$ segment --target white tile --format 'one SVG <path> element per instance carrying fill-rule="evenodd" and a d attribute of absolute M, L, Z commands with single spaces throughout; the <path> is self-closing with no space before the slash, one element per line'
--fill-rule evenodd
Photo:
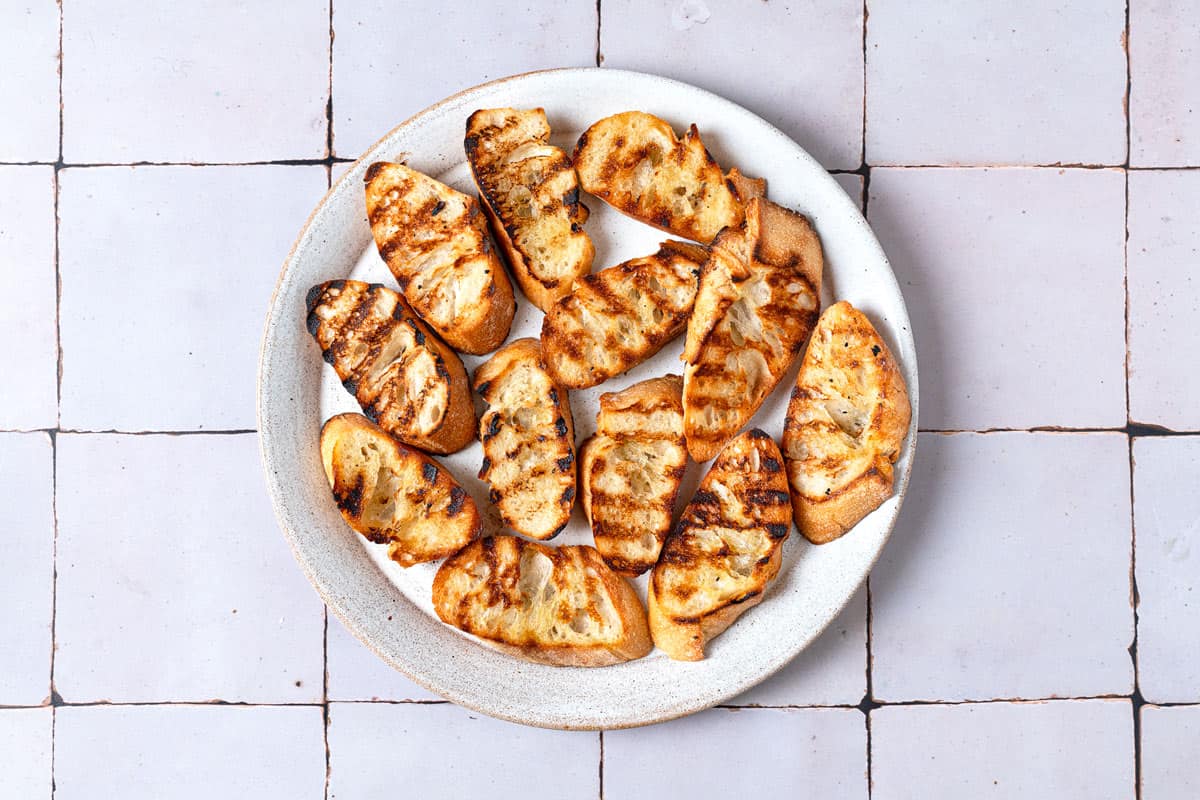
<path fill-rule="evenodd" d="M 163 706 L 60 707 L 55 732 L 55 800 L 87 800 L 104 797 L 118 797 L 122 800 L 209 800 L 222 797 L 231 800 L 272 797 L 294 800 L 318 800 L 324 797 L 325 765 L 322 710 L 318 707 L 260 707 L 167 705 Z"/>
<path fill-rule="evenodd" d="M 885 707 L 871 711 L 872 800 L 989 798 L 996 799 L 1054 798 L 1058 800 L 1131 800 L 1134 796 L 1133 732 L 1131 703 L 1124 699 L 1055 701 L 1040 703 L 1003 703 Z"/>
<path fill-rule="evenodd" d="M 870 184 L 869 216 L 897 275 L 913 322 L 921 369 L 921 428 L 937 429 L 1027 428 L 1044 426 L 1119 427 L 1126 423 L 1124 376 L 1124 176 L 1116 170 L 994 169 L 873 169 Z"/>
<path fill-rule="evenodd" d="M 1131 81 L 1130 108 L 1130 162 L 1136 166 L 1169 166 L 1200 165 L 1200 84 L 1195 80 L 1200 70 L 1200 8 L 1193 0 L 1142 0 L 1130 4 L 1130 59 Z"/>
<path fill-rule="evenodd" d="M 882 701 L 1024 699 L 1126 694 L 1133 690 L 1133 669 L 1128 649 L 1135 633 L 1131 597 L 1131 543 L 1128 448 L 1123 434 L 921 434 L 912 482 L 896 529 L 872 575 L 871 641 L 873 694 Z"/>
<path fill-rule="evenodd" d="M 0 628 L 3 645 L 0 649 L 0 705 L 36 705 L 48 700 L 50 692 L 51 629 L 53 594 L 53 554 L 54 542 L 52 445 L 48 433 L 2 433 L 0 437 L 0 537 L 3 541 L 5 579 L 0 584 Z"/>
<path fill-rule="evenodd" d="M 328 621 L 326 650 L 327 654 L 328 696 L 330 700 L 363 701 L 441 700 L 441 697 L 421 687 L 390 666 L 352 635 L 331 612 Z"/>
<path fill-rule="evenodd" d="M 851 198 L 861 211 L 863 204 L 863 198 L 864 180 L 862 176 L 855 174 L 840 173 L 833 176 L 836 181 Z"/>
<path fill-rule="evenodd" d="M 822 634 L 790 663 L 772 677 L 729 702 L 729 705 L 771 706 L 856 705 L 864 698 L 866 691 L 866 590 L 860 589 L 847 606 Z"/>
<path fill-rule="evenodd" d="M 1194 363 L 1200 348 L 1200 328 L 1195 324 L 1200 312 L 1200 230 L 1193 210 L 1200 205 L 1200 171 L 1147 172 L 1131 171 L 1129 178 L 1129 219 L 1128 270 L 1130 373 L 1130 419 L 1176 430 L 1200 430 L 1200 405 L 1194 400 L 1200 393 L 1200 371 L 1181 367 Z"/>
<path fill-rule="evenodd" d="M 58 59 L 59 10 L 54 2 L 9 2 L 0 9 L 0 106 L 14 114 L 0 128 L 0 161 L 19 162 L 33 161 L 52 162 L 58 158 L 59 142 Z"/>
<path fill-rule="evenodd" d="M 862 163 L 863 95 L 863 4 L 857 0 L 826 2 L 803 0 L 785 6 L 753 0 L 707 3 L 702 0 L 607 0 L 602 5 L 601 50 L 604 66 L 656 73 L 705 88 L 747 107 L 794 139 L 827 168 L 852 169 Z"/>
<path fill-rule="evenodd" d="M 320 702 L 323 682 L 323 605 L 301 574 L 276 526 L 265 490 L 256 438 L 252 435 L 161 435 L 63 434 L 58 437 L 57 470 L 58 558 L 55 683 L 66 701 L 167 701 Z"/>
<path fill-rule="evenodd" d="M 50 800 L 52 793 L 52 744 L 53 710 L 49 707 L 30 709 L 0 709 L 0 774 L 0 797 L 24 800 Z"/>
<path fill-rule="evenodd" d="M 327 0 L 305 0 L 279 5 L 216 0 L 200 4 L 148 4 L 134 0 L 114 0 L 104 3 L 68 3 L 63 14 L 63 148 L 65 160 L 72 163 L 163 161 L 188 162 L 234 162 L 325 157 L 329 76 L 329 13 Z"/>
<path fill-rule="evenodd" d="M 326 190 L 326 170 L 319 166 L 72 168 L 61 172 L 60 251 L 63 366 L 62 427 L 72 430 L 157 430 L 246 429 L 255 427 L 254 387 L 264 315 L 283 260 L 310 211 Z"/>
<path fill-rule="evenodd" d="M 599 738 L 596 732 L 546 730 L 507 723 L 451 705 L 332 703 L 328 735 L 330 759 L 329 800 L 395 796 L 399 786 L 402 796 L 431 800 L 476 797 L 500 800 L 534 797 L 573 798 L 596 797 L 599 792 Z"/>
<path fill-rule="evenodd" d="M 1138 591 L 1138 674 L 1140 691 L 1149 702 L 1200 702 L 1200 579 L 1196 565 L 1200 562 L 1200 494 L 1196 490 L 1195 476 L 1200 472 L 1200 436 L 1160 438 L 1138 438 L 1134 440 L 1134 496 L 1136 568 Z"/>
<path fill-rule="evenodd" d="M 604 797 L 610 800 L 635 800 L 640 798 L 793 797 L 832 797 L 849 800 L 868 798 L 866 767 L 866 730 L 864 714 L 854 709 L 714 709 L 685 718 L 649 727 L 605 732 Z"/>
<path fill-rule="evenodd" d="M 1013 4 L 1000 0 L 957 4 L 943 13 L 914 13 L 910 5 L 899 0 L 872 1 L 867 28 L 867 162 L 873 164 L 1121 164 L 1125 159 L 1125 123 L 1126 59 L 1122 44 L 1125 26 L 1125 4 L 1119 0 Z"/>
<path fill-rule="evenodd" d="M 385 0 L 340 0 L 334 3 L 333 109 L 335 153 L 340 156 L 356 156 L 392 128 L 438 100 L 480 83 L 537 69 L 571 66 L 594 66 L 596 46 L 596 4 L 591 0 L 555 0 L 485 7 L 474 4 L 412 3 L 400 10 Z"/>
<path fill-rule="evenodd" d="M 1141 789 L 1140 800 L 1176 800 L 1180 798 L 1194 798 L 1200 796 L 1200 761 L 1196 757 L 1200 750 L 1200 706 L 1161 707 L 1145 706 L 1141 709 Z"/>
<path fill-rule="evenodd" d="M 7 348 L 4 370 L 0 370 L 0 428 L 24 430 L 55 427 L 57 423 L 57 348 L 56 315 L 57 292 L 54 259 L 54 169 L 49 166 L 0 166 L 0 283 L 11 293 L 0 317 L 0 340 L 14 344 Z M 0 132 L 11 126 L 0 124 Z"/>

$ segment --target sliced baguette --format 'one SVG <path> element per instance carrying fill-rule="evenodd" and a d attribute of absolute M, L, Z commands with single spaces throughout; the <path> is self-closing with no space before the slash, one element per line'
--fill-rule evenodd
<path fill-rule="evenodd" d="M 581 500 L 593 531 L 596 548 L 610 567 L 625 576 L 637 576 L 654 566 L 670 530 L 672 513 L 688 460 L 683 436 L 682 383 L 680 376 L 670 375 L 637 383 L 620 392 L 601 394 L 596 435 L 586 442 L 580 452 Z"/>
<path fill-rule="evenodd" d="M 487 225 L 475 199 L 400 163 L 374 162 L 365 175 L 366 211 L 378 249 L 413 310 L 450 345 L 463 353 L 482 354 L 496 349 L 507 337 L 516 308 L 511 283 L 487 237 Z"/>
<path fill-rule="evenodd" d="M 758 197 L 748 203 L 744 227 L 727 229 L 718 238 L 701 272 L 695 307 L 689 323 L 683 357 L 685 362 L 684 383 L 685 433 L 690 454 L 698 463 L 711 458 L 754 414 L 797 357 L 818 316 L 823 257 L 819 238 L 804 216 Z"/>
<path fill-rule="evenodd" d="M 685 329 L 694 302 L 699 268 L 707 257 L 707 248 L 679 241 L 665 241 L 654 255 L 637 258 L 578 279 L 569 295 L 561 298 L 549 309 L 543 321 L 541 340 L 547 367 L 560 385 L 571 389 L 592 387 L 647 360 Z"/>
<path fill-rule="evenodd" d="M 648 591 L 649 624 L 655 644 L 675 660 L 703 660 L 705 645 L 732 624 L 742 614 L 762 601 L 767 584 L 777 575 L 780 566 L 782 545 L 790 533 L 791 519 L 787 480 L 780 452 L 774 441 L 762 430 L 752 429 L 735 438 L 718 456 L 671 534 L 651 575 Z"/>
<path fill-rule="evenodd" d="M 652 648 L 643 607 L 633 587 L 607 567 L 594 548 L 586 546 L 550 547 L 508 535 L 481 539 L 449 558 L 437 571 L 432 590 L 434 609 L 443 622 L 482 638 L 496 648 L 516 656 L 551 665 L 594 667 L 616 664 L 645 656 Z"/>
<path fill-rule="evenodd" d="M 889 497 L 893 487 L 893 467 L 909 427 L 911 410 L 905 382 L 893 355 L 866 316 L 844 300 L 824 310 L 812 335 L 789 403 L 783 437 L 795 522 L 802 534 L 815 544 L 825 543 L 840 537 Z"/>
<path fill-rule="evenodd" d="M 744 202 L 765 192 L 765 181 L 746 178 L 733 168 L 726 176 L 701 141 L 696 125 L 692 125 L 681 140 L 668 123 L 646 112 L 628 111 L 599 120 L 581 135 L 575 150 L 574 161 L 583 188 L 627 215 L 671 233 L 705 244 L 710 243 L 723 228 L 740 225 L 744 217 Z"/>
<path fill-rule="evenodd" d="M 334 280 L 313 287 L 307 295 L 308 329 L 347 390 L 354 395 L 367 415 L 383 429 L 405 443 L 439 454 L 453 453 L 465 447 L 475 436 L 474 405 L 461 359 L 412 314 L 399 294 L 380 285 L 351 280 Z"/>
<path fill-rule="evenodd" d="M 467 158 L 497 240 L 504 250 L 519 285 L 529 300 L 544 311 L 570 289 L 573 280 L 591 271 L 595 247 L 582 227 L 589 211 L 579 200 L 579 181 L 566 153 L 549 143 L 550 128 L 543 109 L 522 110 L 499 108 L 478 110 L 468 118 L 464 143 Z"/>
<path fill-rule="evenodd" d="M 333 417 L 324 424 L 320 438 L 321 461 L 340 512 L 350 527 L 375 544 L 387 545 L 389 558 L 403 566 L 440 559 L 457 551 L 479 536 L 482 524 L 475 503 L 445 468 L 423 453 L 405 447 L 360 414 L 348 413 Z"/>
<path fill-rule="evenodd" d="M 485 456 L 478 476 L 490 484 L 490 496 L 505 523 L 517 532 L 541 541 L 559 534 L 569 520 L 576 492 L 575 438 L 567 391 L 556 386 L 546 369 L 536 339 L 527 338 L 508 343 L 475 371 L 474 387 L 487 406 L 478 426 Z"/>

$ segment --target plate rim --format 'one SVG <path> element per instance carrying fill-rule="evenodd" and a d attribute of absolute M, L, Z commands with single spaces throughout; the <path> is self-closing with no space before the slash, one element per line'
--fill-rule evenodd
<path fill-rule="evenodd" d="M 615 730 L 645 726 L 680 718 L 720 705 L 723 701 L 749 690 L 779 672 L 807 648 L 830 626 L 867 580 L 892 535 L 909 488 L 918 443 L 919 365 L 916 358 L 916 345 L 906 301 L 889 259 L 861 208 L 855 205 L 870 244 L 887 270 L 882 277 L 891 280 L 903 317 L 896 322 L 912 345 L 911 379 L 907 385 L 912 415 L 901 453 L 908 456 L 895 484 L 896 503 L 884 524 L 879 545 L 863 564 L 854 588 L 821 625 L 813 629 L 809 637 L 783 660 L 759 672 L 755 679 L 715 696 L 679 704 L 661 713 L 627 713 L 620 721 L 588 722 L 572 726 L 506 712 L 460 697 L 379 648 L 361 629 L 300 553 L 296 535 L 283 518 L 284 494 L 272 477 L 274 455 L 263 431 L 272 426 L 264 426 L 264 370 L 273 345 L 272 326 L 277 323 L 278 296 L 300 247 L 328 202 L 361 163 L 371 158 L 400 131 L 469 94 L 501 85 L 548 74 L 596 74 L 633 76 L 681 88 L 730 105 L 759 122 L 794 147 L 801 159 L 815 165 L 836 186 L 835 178 L 807 150 L 779 128 L 737 102 L 709 90 L 676 79 L 642 71 L 601 67 L 560 67 L 516 73 L 459 90 L 414 113 L 384 133 L 352 161 L 339 162 L 347 167 L 330 185 L 304 221 L 282 263 L 267 305 L 256 373 L 256 434 L 273 514 L 296 563 L 324 603 L 351 634 L 383 662 L 423 688 L 459 706 L 509 722 L 543 728 L 565 730 Z"/>

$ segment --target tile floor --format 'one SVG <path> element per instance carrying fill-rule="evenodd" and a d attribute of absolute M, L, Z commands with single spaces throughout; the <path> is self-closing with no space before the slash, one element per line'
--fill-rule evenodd
<path fill-rule="evenodd" d="M 1188 798 L 1200 795 L 1200 599 L 1199 404 L 1200 204 L 1200 12 L 1180 0 L 983 2 L 920 12 L 893 0 L 764 4 L 751 0 L 547 0 L 500 7 L 337 0 L 160 8 L 124 1 L 23 0 L 0 7 L 0 107 L 20 112 L 0 128 L 0 329 L 10 353 L 0 376 L 0 516 L 9 578 L 0 589 L 0 798 L 211 797 L 361 798 L 394 794 L 527 797 L 532 763 L 538 785 L 560 797 L 729 796 L 731 790 L 860 798 Z M 900 523 L 871 580 L 820 640 L 780 674 L 724 707 L 659 727 L 599 734 L 541 731 L 498 722 L 445 703 L 388 669 L 329 617 L 288 556 L 262 488 L 254 430 L 253 383 L 262 312 L 289 242 L 331 176 L 386 130 L 449 92 L 506 74 L 571 64 L 657 71 L 720 92 L 765 116 L 815 154 L 863 204 L 900 277 L 916 329 L 923 381 L 920 457 Z"/>

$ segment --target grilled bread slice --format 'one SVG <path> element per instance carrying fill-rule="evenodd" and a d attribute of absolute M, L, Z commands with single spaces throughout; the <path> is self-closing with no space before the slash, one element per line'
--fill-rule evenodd
<path fill-rule="evenodd" d="M 627 215 L 671 233 L 707 244 L 724 228 L 740 225 L 744 217 L 744 202 L 765 192 L 765 181 L 745 178 L 735 168 L 725 175 L 705 147 L 694 124 L 681 140 L 668 123 L 646 112 L 628 111 L 599 120 L 583 133 L 576 146 L 574 162 L 584 189 Z"/>
<path fill-rule="evenodd" d="M 445 468 L 426 455 L 405 447 L 361 415 L 350 413 L 331 417 L 321 429 L 320 444 L 322 463 L 337 505 L 350 527 L 374 543 L 387 545 L 389 557 L 404 567 L 449 556 L 479 536 L 482 525 L 475 503 Z"/>
<path fill-rule="evenodd" d="M 487 236 L 487 224 L 475 199 L 402 164 L 379 162 L 368 167 L 365 186 L 367 214 L 378 249 L 413 310 L 450 345 L 461 352 L 480 354 L 495 350 L 507 337 L 516 308 L 511 283 Z"/>
<path fill-rule="evenodd" d="M 709 460 L 751 418 L 794 361 L 817 319 L 823 259 L 819 238 L 804 216 L 760 198 L 749 201 L 744 227 L 727 229 L 719 236 L 701 272 L 696 302 L 689 322 L 683 358 L 686 363 L 684 374 L 685 430 L 689 452 L 695 461 Z"/>
<path fill-rule="evenodd" d="M 348 391 L 352 392 L 368 416 L 386 431 L 405 443 L 436 453 L 452 453 L 464 448 L 475 436 L 474 408 L 463 364 L 457 355 L 428 330 L 410 311 L 399 294 L 380 285 L 351 280 L 335 280 L 314 286 L 307 295 L 308 328 Z"/>
<path fill-rule="evenodd" d="M 475 371 L 474 387 L 487 406 L 479 427 L 484 456 L 479 476 L 491 485 L 490 496 L 508 527 L 531 538 L 546 540 L 558 534 L 568 523 L 576 493 L 575 438 L 567 391 L 556 386 L 545 367 L 536 338 L 527 338 L 508 343 Z"/>
<path fill-rule="evenodd" d="M 580 450 L 581 499 L 593 531 L 596 548 L 610 567 L 625 576 L 637 576 L 654 566 L 670 530 L 672 514 L 686 466 L 687 454 L 683 436 L 682 383 L 680 376 L 670 375 L 637 383 L 620 392 L 601 395 L 596 434 Z"/>
<path fill-rule="evenodd" d="M 654 642 L 674 660 L 703 660 L 705 644 L 730 626 L 739 615 L 761 602 L 767 584 L 779 573 L 782 545 L 790 533 L 791 519 L 787 480 L 779 448 L 765 432 L 753 428 L 734 439 L 716 459 L 670 537 L 651 575 L 648 591 L 649 623 Z"/>
<path fill-rule="evenodd" d="M 579 181 L 566 153 L 549 143 L 550 128 L 543 108 L 528 110 L 502 108 L 478 110 L 467 119 L 465 143 L 466 155 L 496 237 L 503 248 L 519 285 L 531 302 L 544 311 L 570 290 L 573 280 L 591 271 L 595 247 L 582 227 L 589 211 L 579 200 Z"/>
<path fill-rule="evenodd" d="M 643 657 L 652 649 L 643 606 L 632 586 L 606 566 L 595 549 L 587 546 L 550 547 L 508 535 L 478 540 L 444 562 L 436 574 L 432 588 L 434 609 L 442 621 L 482 638 L 502 651 L 538 662 L 561 666 L 605 666 Z"/>
<path fill-rule="evenodd" d="M 654 255 L 637 258 L 578 279 L 571 293 L 555 302 L 544 317 L 541 337 L 542 349 L 549 371 L 559 385 L 572 389 L 593 387 L 651 357 L 685 328 L 695 299 L 698 272 L 708 253 L 705 247 L 678 241 L 665 241 Z"/>
<path fill-rule="evenodd" d="M 904 379 L 891 352 L 865 315 L 844 300 L 829 307 L 821 316 L 810 339 L 787 412 L 783 438 L 796 526 L 812 543 L 825 543 L 840 537 L 893 493 L 893 466 L 909 426 L 911 410 Z"/>

